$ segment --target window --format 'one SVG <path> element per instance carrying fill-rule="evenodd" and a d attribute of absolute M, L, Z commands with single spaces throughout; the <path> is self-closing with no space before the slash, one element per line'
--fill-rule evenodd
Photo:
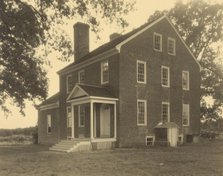
<path fill-rule="evenodd" d="M 182 86 L 183 90 L 189 90 L 189 72 L 187 71 L 182 71 Z"/>
<path fill-rule="evenodd" d="M 84 127 L 85 125 L 85 106 L 83 105 L 78 106 L 79 108 L 78 107 L 79 113 L 79 127 Z"/>
<path fill-rule="evenodd" d="M 171 38 L 168 38 L 168 54 L 173 55 L 177 54 L 176 53 L 175 46 L 175 39 Z"/>
<path fill-rule="evenodd" d="M 154 33 L 153 40 L 153 44 L 154 50 L 158 51 L 162 51 L 162 35 L 157 33 Z"/>
<path fill-rule="evenodd" d="M 109 83 L 109 66 L 108 61 L 105 61 L 101 63 L 101 84 L 105 84 Z"/>
<path fill-rule="evenodd" d="M 165 122 L 169 122 L 170 118 L 169 120 L 169 103 L 167 102 L 162 102 L 161 117 L 161 121 L 165 123 Z"/>
<path fill-rule="evenodd" d="M 137 60 L 137 82 L 140 83 L 146 83 L 146 62 Z"/>
<path fill-rule="evenodd" d="M 51 118 L 51 115 L 49 115 L 51 114 L 47 115 L 47 133 L 50 134 L 52 133 Z"/>
<path fill-rule="evenodd" d="M 163 66 L 161 68 L 161 83 L 162 87 L 169 87 L 169 81 L 170 83 L 169 78 L 170 80 L 169 71 L 169 67 Z"/>
<path fill-rule="evenodd" d="M 67 107 L 67 126 L 68 128 L 72 127 L 72 120 L 71 107 Z"/>
<path fill-rule="evenodd" d="M 182 118 L 183 124 L 183 126 L 189 126 L 189 111 L 190 113 L 189 108 L 189 104 L 183 104 L 183 109 L 182 116 L 183 120 Z"/>
<path fill-rule="evenodd" d="M 155 137 L 153 136 L 146 136 L 146 146 L 153 146 L 154 145 Z"/>
<path fill-rule="evenodd" d="M 85 79 L 85 72 L 86 71 L 82 70 L 78 72 L 78 82 L 80 83 L 84 83 Z"/>
<path fill-rule="evenodd" d="M 137 100 L 137 125 L 140 126 L 145 126 L 147 123 L 147 105 L 146 100 Z"/>
<path fill-rule="evenodd" d="M 72 75 L 68 75 L 66 78 L 66 83 L 67 93 L 69 93 L 72 89 Z"/>

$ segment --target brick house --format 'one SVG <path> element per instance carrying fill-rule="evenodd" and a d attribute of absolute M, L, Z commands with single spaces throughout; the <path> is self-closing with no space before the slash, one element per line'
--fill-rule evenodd
<path fill-rule="evenodd" d="M 191 137 L 199 133 L 200 121 L 200 66 L 193 55 L 168 18 L 164 16 L 156 20 L 146 24 L 124 35 L 112 34 L 109 42 L 90 52 L 89 51 L 89 26 L 82 23 L 76 23 L 74 26 L 74 53 L 75 61 L 58 72 L 60 80 L 59 88 L 59 92 L 46 100 L 38 106 L 38 129 L 39 143 L 57 144 L 53 148 L 69 151 L 79 148 L 86 149 L 93 148 L 121 147 L 143 145 L 149 144 L 150 139 L 153 145 L 156 140 L 155 135 L 155 127 L 159 124 L 175 124 L 172 126 L 177 126 L 180 139 L 185 142 L 188 136 Z M 68 147 L 58 147 L 62 143 L 70 146 Z"/>

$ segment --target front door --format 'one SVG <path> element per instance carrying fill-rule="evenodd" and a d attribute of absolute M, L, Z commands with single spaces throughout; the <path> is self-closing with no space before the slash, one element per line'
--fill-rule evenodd
<path fill-rule="evenodd" d="M 110 106 L 105 104 L 102 104 L 101 108 L 100 109 L 100 137 L 110 137 Z"/>

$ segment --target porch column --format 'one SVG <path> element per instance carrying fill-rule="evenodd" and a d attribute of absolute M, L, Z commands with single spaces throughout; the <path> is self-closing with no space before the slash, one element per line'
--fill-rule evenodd
<path fill-rule="evenodd" d="M 93 110 L 93 102 L 91 99 L 90 104 L 90 138 L 93 139 L 94 139 L 94 125 L 93 122 L 94 124 L 94 120 L 93 117 L 94 119 Z"/>
<path fill-rule="evenodd" d="M 114 137 L 116 140 L 117 136 L 117 126 L 116 113 L 116 101 L 114 104 Z"/>
<path fill-rule="evenodd" d="M 75 105 L 71 104 L 71 126 L 72 124 L 71 133 L 71 138 L 74 138 L 74 106 Z"/>

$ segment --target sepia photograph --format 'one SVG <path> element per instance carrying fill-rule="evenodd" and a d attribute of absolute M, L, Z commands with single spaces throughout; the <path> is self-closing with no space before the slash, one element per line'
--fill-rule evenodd
<path fill-rule="evenodd" d="M 223 0 L 85 0 L 0 0 L 0 176 L 184 176 L 223 176 Z"/>

